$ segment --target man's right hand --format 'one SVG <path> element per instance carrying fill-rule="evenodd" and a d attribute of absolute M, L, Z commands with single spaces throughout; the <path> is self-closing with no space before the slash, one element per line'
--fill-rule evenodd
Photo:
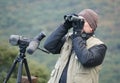
<path fill-rule="evenodd" d="M 66 29 L 70 29 L 72 26 L 72 22 L 68 20 L 66 20 L 63 25 Z"/>
<path fill-rule="evenodd" d="M 72 26 L 72 22 L 68 20 L 65 20 L 64 24 L 63 25 L 66 29 L 70 29 Z"/>

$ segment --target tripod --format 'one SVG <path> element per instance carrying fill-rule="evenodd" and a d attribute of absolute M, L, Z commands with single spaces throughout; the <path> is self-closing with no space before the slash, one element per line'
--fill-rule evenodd
<path fill-rule="evenodd" d="M 23 64 L 24 64 L 27 75 L 29 82 L 30 83 L 32 83 L 31 78 L 31 77 L 28 65 L 27 60 L 25 55 L 26 49 L 29 44 L 30 43 L 26 42 L 24 43 L 23 41 L 21 44 L 20 42 L 19 49 L 20 47 L 20 52 L 18 56 L 14 61 L 6 77 L 4 81 L 4 83 L 8 83 L 7 82 L 9 79 L 12 73 L 15 68 L 17 63 L 19 63 L 18 70 L 17 78 L 17 82 L 15 83 L 21 83 L 22 76 L 22 72 Z"/>

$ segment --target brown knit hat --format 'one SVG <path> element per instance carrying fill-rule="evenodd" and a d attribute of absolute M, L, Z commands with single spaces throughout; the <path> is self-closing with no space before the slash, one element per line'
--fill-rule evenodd
<path fill-rule="evenodd" d="M 85 9 L 81 11 L 78 15 L 84 17 L 86 21 L 87 21 L 91 28 L 93 28 L 94 31 L 97 27 L 98 17 L 97 13 L 90 9 Z"/>

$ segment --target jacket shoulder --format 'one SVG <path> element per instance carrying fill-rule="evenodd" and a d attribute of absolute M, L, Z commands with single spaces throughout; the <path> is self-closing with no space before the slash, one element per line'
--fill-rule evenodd
<path fill-rule="evenodd" d="M 96 45 L 104 44 L 102 41 L 94 36 L 90 37 L 87 41 L 87 44 L 88 48 L 89 48 Z"/>

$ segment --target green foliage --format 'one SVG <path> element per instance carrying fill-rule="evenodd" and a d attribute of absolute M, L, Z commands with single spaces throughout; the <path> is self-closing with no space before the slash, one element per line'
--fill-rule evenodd
<path fill-rule="evenodd" d="M 2 45 L 4 44 L 1 45 L 0 43 L 0 71 L 5 70 L 10 67 L 10 63 L 12 63 L 13 59 L 14 57 L 15 59 L 15 57 L 17 53 L 18 52 L 14 49 L 16 48 L 11 48 L 7 45 Z M 6 68 L 4 68 L 4 65 L 6 65 Z"/>
<path fill-rule="evenodd" d="M 12 64 L 13 60 L 16 57 L 17 51 L 15 48 L 10 48 L 9 45 L 5 44 L 2 43 L 0 44 L 0 81 L 2 83 L 6 75 L 7 75 L 8 70 L 10 67 L 11 64 Z M 12 79 L 15 79 L 13 78 L 13 75 L 11 76 L 12 77 Z M 9 82 L 12 83 L 12 82 Z M 10 80 L 11 81 L 11 80 Z"/>
<path fill-rule="evenodd" d="M 28 63 L 31 75 L 32 76 L 34 76 L 38 78 L 38 83 L 47 83 L 47 82 L 49 75 L 49 70 L 47 70 L 47 68 L 43 65 L 39 63 L 38 63 L 35 61 L 29 60 Z M 26 75 L 25 69 L 23 72 L 23 75 Z"/>

